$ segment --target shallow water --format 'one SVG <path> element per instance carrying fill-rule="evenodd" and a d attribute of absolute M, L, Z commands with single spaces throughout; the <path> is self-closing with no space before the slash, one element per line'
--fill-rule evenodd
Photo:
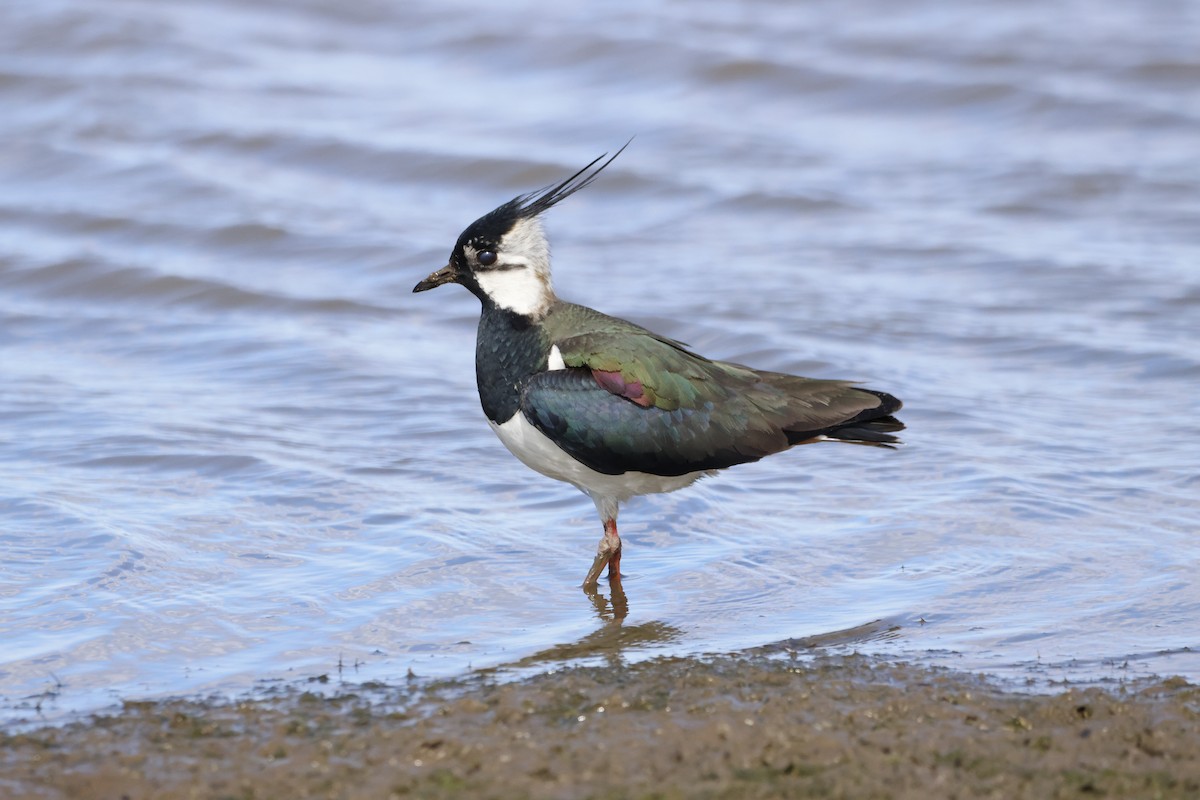
<path fill-rule="evenodd" d="M 919 2 L 897 16 L 889 4 L 696 3 L 486 6 L 389 2 L 49 2 L 0 6 L 0 705 L 6 718 L 94 709 L 120 698 L 221 691 L 341 670 L 361 680 L 449 674 L 537 657 L 690 654 L 805 639 L 1020 679 L 1094 681 L 1158 671 L 1200 680 L 1200 469 L 1200 349 L 1200 8 L 1192 4 L 998 3 L 959 9 Z M 519 465 L 492 436 L 479 410 L 472 369 L 477 301 L 455 286 L 413 296 L 411 285 L 440 265 L 463 226 L 509 197 L 559 179 L 635 134 L 636 140 L 598 182 L 549 215 L 559 293 L 682 339 L 705 354 L 808 375 L 857 379 L 905 399 L 906 446 L 894 452 L 830 445 L 807 447 L 623 508 L 625 598 L 587 597 L 577 588 L 601 532 L 590 500 Z"/>

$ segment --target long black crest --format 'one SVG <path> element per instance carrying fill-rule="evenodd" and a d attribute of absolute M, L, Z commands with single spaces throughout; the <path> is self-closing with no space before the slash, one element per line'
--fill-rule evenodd
<path fill-rule="evenodd" d="M 513 201 L 516 205 L 517 214 L 522 217 L 533 217 L 545 212 L 562 200 L 593 182 L 604 169 L 632 142 L 632 138 L 610 157 L 593 170 L 596 164 L 606 158 L 607 153 L 602 154 L 576 173 L 557 185 L 552 185 L 518 197 Z"/>

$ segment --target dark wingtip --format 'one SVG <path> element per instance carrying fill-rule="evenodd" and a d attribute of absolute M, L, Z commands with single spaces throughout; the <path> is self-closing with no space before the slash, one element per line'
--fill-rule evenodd
<path fill-rule="evenodd" d="M 518 197 L 513 201 L 517 207 L 517 213 L 523 217 L 532 217 L 543 213 L 567 197 L 588 185 L 627 148 L 633 140 L 632 136 L 622 147 L 605 160 L 607 153 L 602 154 L 573 175 L 560 183 Z M 598 167 L 594 165 L 604 160 Z"/>
<path fill-rule="evenodd" d="M 879 407 L 875 409 L 870 409 L 872 413 L 882 416 L 893 414 L 904 406 L 902 401 L 890 394 L 880 391 L 855 387 L 860 391 L 865 392 L 879 398 L 881 402 Z"/>

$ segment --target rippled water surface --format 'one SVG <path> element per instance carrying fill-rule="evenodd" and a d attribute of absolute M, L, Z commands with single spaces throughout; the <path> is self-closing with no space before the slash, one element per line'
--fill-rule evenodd
<path fill-rule="evenodd" d="M 552 657 L 702 653 L 813 639 L 898 657 L 1040 680 L 1101 680 L 1151 672 L 1200 675 L 1200 48 L 1200 6 L 1194 3 L 996 2 L 981 5 L 751 2 L 565 4 L 299 0 L 256 3 L 50 0 L 0 5 L 0 702 L 6 718 L 97 708 L 121 698 L 243 689 L 257 682 L 335 673 L 386 681 Z M 636 140 L 599 181 L 549 215 L 559 293 L 682 339 L 706 354 L 814 376 L 855 378 L 905 399 L 906 446 L 894 452 L 834 445 L 808 446 L 623 509 L 625 597 L 587 597 L 578 587 L 601 531 L 590 500 L 519 465 L 487 429 L 473 383 L 476 300 L 456 286 L 412 296 L 414 282 L 441 264 L 462 227 L 509 197 L 559 179 L 635 134 Z"/>

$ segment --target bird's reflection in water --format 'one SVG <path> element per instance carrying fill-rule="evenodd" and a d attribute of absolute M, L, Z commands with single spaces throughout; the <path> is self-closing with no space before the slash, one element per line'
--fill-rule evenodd
<path fill-rule="evenodd" d="M 600 620 L 619 626 L 628 614 L 629 606 L 627 598 L 619 578 L 610 582 L 610 595 L 607 597 L 599 591 L 598 585 L 584 586 L 582 588 L 584 593 L 591 601 Z"/>
<path fill-rule="evenodd" d="M 683 633 L 681 629 L 660 621 L 651 621 L 628 625 L 624 622 L 629 612 L 629 601 L 619 579 L 609 583 L 607 594 L 596 584 L 583 590 L 601 623 L 600 627 L 574 642 L 558 644 L 524 658 L 509 666 L 524 667 L 546 662 L 560 662 L 599 657 L 619 666 L 626 651 L 648 648 L 681 640 Z"/>
<path fill-rule="evenodd" d="M 677 627 L 657 620 L 628 625 L 624 623 L 629 611 L 629 601 L 619 579 L 609 583 L 607 595 L 596 585 L 582 588 L 602 624 L 595 630 L 574 642 L 554 645 L 506 666 L 513 667 L 539 666 L 548 662 L 567 662 L 601 658 L 613 666 L 622 666 L 624 657 L 630 651 L 647 649 L 683 640 L 683 631 Z M 798 638 L 787 639 L 742 651 L 748 655 L 762 655 L 809 652 L 900 638 L 909 621 L 899 617 L 874 620 L 855 627 Z"/>

